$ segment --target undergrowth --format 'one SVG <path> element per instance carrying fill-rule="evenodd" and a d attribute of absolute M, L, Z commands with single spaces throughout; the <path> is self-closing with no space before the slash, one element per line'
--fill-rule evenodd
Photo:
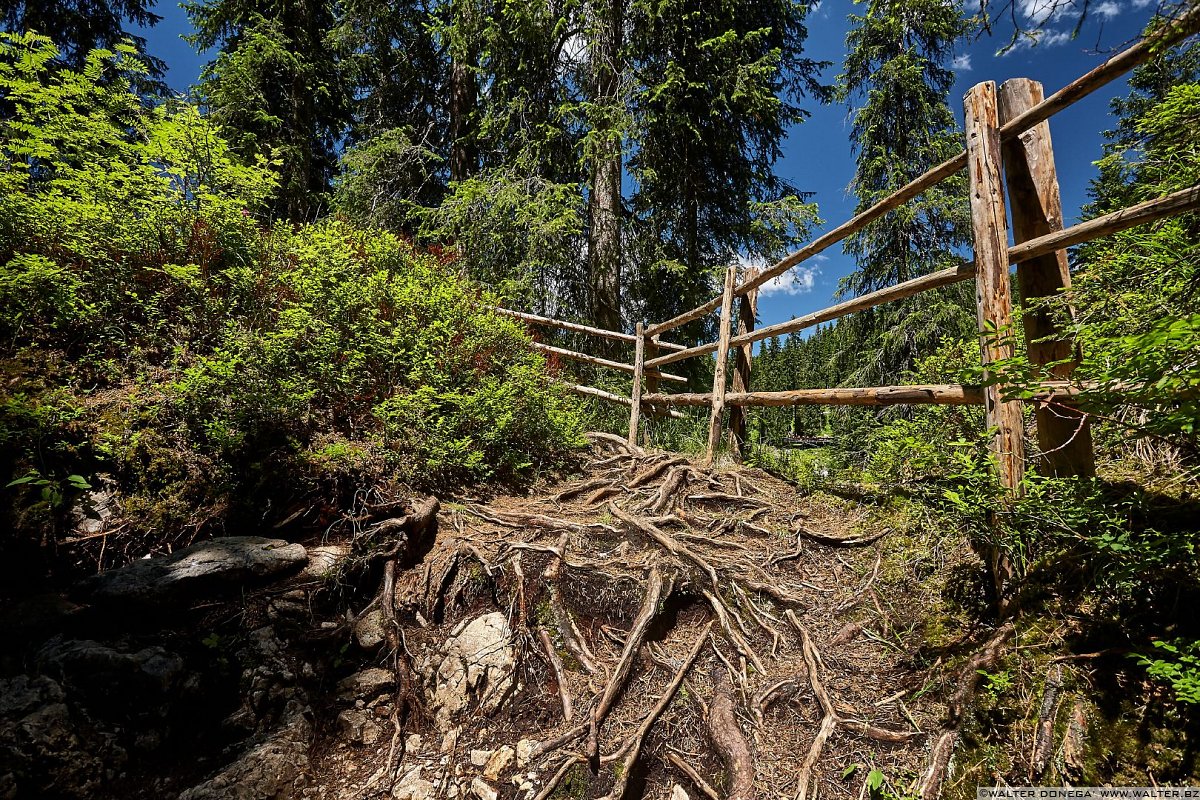
<path fill-rule="evenodd" d="M 132 88 L 145 70 L 129 48 L 94 52 L 78 73 L 54 65 L 55 48 L 42 36 L 5 34 L 0 41 L 0 94 L 11 111 L 0 120 L 0 479 L 8 533 L 3 561 L 19 577 L 32 554 L 109 562 L 181 545 L 208 531 L 268 529 L 302 499 L 323 509 L 307 521 L 325 525 L 360 487 L 389 482 L 423 488 L 530 479 L 576 444 L 583 424 L 580 407 L 555 386 L 522 326 L 482 310 L 498 300 L 460 276 L 451 257 L 421 251 L 394 235 L 334 219 L 303 225 L 262 222 L 266 200 L 277 179 L 271 163 L 240 164 L 233 159 L 219 127 L 185 103 L 146 107 Z M 112 542 L 79 541 L 74 524 L 98 503 L 112 501 L 127 522 Z M 96 496 L 106 486 L 115 499 Z"/>

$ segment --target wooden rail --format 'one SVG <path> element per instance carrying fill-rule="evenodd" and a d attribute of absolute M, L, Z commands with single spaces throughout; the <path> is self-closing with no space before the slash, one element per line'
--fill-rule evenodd
<path fill-rule="evenodd" d="M 977 387 L 954 384 L 875 387 L 844 387 L 767 392 L 750 391 L 752 343 L 804 329 L 959 282 L 974 280 L 984 370 L 1013 355 L 1012 337 L 995 335 L 1013 327 L 1010 267 L 1016 265 L 1017 284 L 1022 300 L 1058 295 L 1071 284 L 1065 248 L 1200 208 L 1200 184 L 1068 227 L 1064 227 L 1048 119 L 1200 29 L 1200 5 L 1194 3 L 1179 19 L 1166 22 L 1148 37 L 1045 98 L 1039 83 L 1025 79 L 978 83 L 964 97 L 965 149 L 764 270 L 748 272 L 740 286 L 733 266 L 725 271 L 723 293 L 702 305 L 656 324 L 638 323 L 633 335 L 504 309 L 495 312 L 537 324 L 634 344 L 632 365 L 539 343 L 538 350 L 633 375 L 629 398 L 592 387 L 568 385 L 570 391 L 630 407 L 629 443 L 637 441 L 643 407 L 658 415 L 682 416 L 673 407 L 709 407 L 707 461 L 713 461 L 721 436 L 723 409 L 729 406 L 732 452 L 739 457 L 745 433 L 743 408 L 816 405 L 880 406 L 934 404 L 984 406 L 1002 485 L 1017 492 L 1025 465 L 1024 425 L 1019 403 L 994 382 Z M 968 166 L 974 260 L 856 297 L 782 323 L 754 330 L 755 303 L 759 288 L 863 228 Z M 1035 401 L 1056 400 L 1052 414 L 1042 401 L 1035 407 L 1042 469 L 1052 474 L 1091 474 L 1094 470 L 1087 416 L 1071 406 L 1085 386 L 1069 380 L 1079 358 L 1077 346 L 1048 313 L 1027 309 L 1022 319 L 1027 350 L 1041 387 Z M 660 371 L 665 365 L 716 353 L 711 392 L 664 393 L 658 389 L 659 380 L 687 383 L 684 377 Z M 662 341 L 660 335 L 720 310 L 718 340 L 689 346 Z M 726 391 L 728 354 L 735 347 L 737 355 L 732 391 Z M 1001 576 L 1005 565 L 993 562 L 993 575 Z M 1008 245 L 1010 215 L 1014 245 Z"/>

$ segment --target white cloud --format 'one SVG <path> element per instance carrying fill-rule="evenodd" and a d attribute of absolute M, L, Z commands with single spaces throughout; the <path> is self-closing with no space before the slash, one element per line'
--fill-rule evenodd
<path fill-rule="evenodd" d="M 952 68 L 961 72 L 972 71 L 972 62 L 970 54 L 964 53 L 954 58 L 951 64 Z"/>
<path fill-rule="evenodd" d="M 1040 29 L 1029 32 L 1021 37 L 1007 50 L 1000 51 L 997 55 L 1004 56 L 1034 47 L 1051 47 L 1064 44 L 1072 40 L 1072 32 L 1065 30 Z"/>
<path fill-rule="evenodd" d="M 760 288 L 760 296 L 781 295 L 799 295 L 812 291 L 815 285 L 815 280 L 820 271 L 819 266 L 813 266 L 797 265 L 784 273 L 771 279 Z"/>
<path fill-rule="evenodd" d="M 1133 8 L 1138 9 L 1143 9 L 1156 4 L 1157 0 L 1132 0 L 1132 4 Z"/>
<path fill-rule="evenodd" d="M 1121 9 L 1118 3 L 1113 0 L 1105 0 L 1092 8 L 1092 11 L 1098 15 L 1106 19 L 1111 19 L 1120 15 Z"/>
<path fill-rule="evenodd" d="M 1039 25 L 1048 21 L 1059 12 L 1060 0 L 1016 0 L 1018 8 L 1025 18 Z"/>

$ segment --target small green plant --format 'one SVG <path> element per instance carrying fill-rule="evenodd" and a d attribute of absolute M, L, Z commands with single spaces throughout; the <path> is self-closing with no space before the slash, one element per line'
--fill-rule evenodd
<path fill-rule="evenodd" d="M 40 489 L 40 500 L 52 509 L 57 509 L 62 507 L 72 492 L 82 492 L 92 488 L 84 477 L 76 474 L 69 475 L 64 480 L 57 480 L 43 475 L 35 471 L 31 472 L 6 484 L 6 488 L 29 485 L 28 486 Z"/>
<path fill-rule="evenodd" d="M 1157 652 L 1151 655 L 1139 653 L 1131 654 L 1137 663 L 1145 668 L 1151 677 L 1170 686 L 1176 701 L 1182 704 L 1193 705 L 1200 705 L 1200 640 L 1175 639 L 1171 641 L 1158 640 L 1152 643 Z"/>
<path fill-rule="evenodd" d="M 1015 683 L 1011 670 L 992 673 L 982 669 L 977 671 L 983 678 L 982 692 L 994 702 L 1012 689 Z"/>

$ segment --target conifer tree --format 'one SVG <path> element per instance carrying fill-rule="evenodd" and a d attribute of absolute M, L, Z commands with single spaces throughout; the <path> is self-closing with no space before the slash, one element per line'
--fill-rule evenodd
<path fill-rule="evenodd" d="M 857 164 L 853 185 L 859 212 L 962 149 L 962 138 L 947 100 L 955 76 L 948 66 L 956 43 L 966 30 L 958 0 L 865 0 L 865 13 L 851 16 L 853 26 L 847 37 L 848 50 L 838 88 L 839 98 L 853 106 L 852 138 Z M 857 270 L 844 279 L 839 292 L 857 296 L 947 267 L 958 259 L 956 250 L 969 242 L 969 212 L 966 175 L 958 175 L 940 183 L 897 210 L 888 213 L 848 240 L 845 248 L 857 261 Z M 847 339 L 852 348 L 838 354 L 842 370 L 851 382 L 895 383 L 921 353 L 928 352 L 945 335 L 960 335 L 971 330 L 973 316 L 964 291 L 952 287 L 851 317 L 842 323 L 855 330 Z"/>

